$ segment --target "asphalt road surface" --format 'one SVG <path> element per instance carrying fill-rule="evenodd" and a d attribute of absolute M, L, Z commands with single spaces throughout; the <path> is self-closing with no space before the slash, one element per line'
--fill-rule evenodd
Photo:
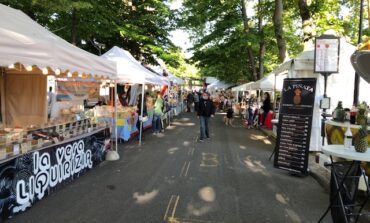
<path fill-rule="evenodd" d="M 203 143 L 197 142 L 199 131 L 199 122 L 193 113 L 185 113 L 180 116 L 161 135 L 152 135 L 149 129 L 144 135 L 143 145 L 139 148 L 137 140 L 120 144 L 119 149 L 121 157 L 119 161 L 105 162 L 55 193 L 37 203 L 25 213 L 18 215 L 7 222 L 12 223 L 116 223 L 140 223 L 171 222 L 208 223 L 228 222 L 232 223 L 265 222 L 317 222 L 328 205 L 328 195 L 312 177 L 295 177 L 282 170 L 273 168 L 273 163 L 267 160 L 273 149 L 273 144 L 259 130 L 246 130 L 236 120 L 235 127 L 225 126 L 222 122 L 222 115 L 218 115 L 211 120 L 211 138 Z M 331 222 L 329 215 L 324 222 Z"/>

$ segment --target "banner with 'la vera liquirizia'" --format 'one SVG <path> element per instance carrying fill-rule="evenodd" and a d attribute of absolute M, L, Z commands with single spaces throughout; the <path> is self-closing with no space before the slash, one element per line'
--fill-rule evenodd
<path fill-rule="evenodd" d="M 3 163 L 0 163 L 0 222 L 28 209 L 36 202 L 42 199 L 77 178 L 82 174 L 93 168 L 104 160 L 106 151 L 110 146 L 110 140 L 109 129 L 106 129 L 87 134 L 82 138 L 77 138 L 61 144 L 48 147 L 22 155 Z"/>

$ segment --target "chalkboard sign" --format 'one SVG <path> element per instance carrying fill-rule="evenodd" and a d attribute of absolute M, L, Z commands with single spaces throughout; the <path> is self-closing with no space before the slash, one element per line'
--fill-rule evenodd
<path fill-rule="evenodd" d="M 293 173 L 307 175 L 309 149 L 311 132 L 313 110 L 314 106 L 316 85 L 316 78 L 290 78 L 284 80 L 284 83 L 282 91 L 277 137 L 274 161 L 274 167 L 281 169 L 287 170 Z"/>

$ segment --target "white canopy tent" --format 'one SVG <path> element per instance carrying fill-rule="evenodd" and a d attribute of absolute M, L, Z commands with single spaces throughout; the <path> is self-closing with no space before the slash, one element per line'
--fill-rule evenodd
<path fill-rule="evenodd" d="M 116 62 L 117 77 L 118 81 L 134 84 L 145 84 L 164 85 L 168 85 L 168 81 L 164 78 L 150 71 L 140 64 L 129 52 L 118 47 L 116 45 L 100 57 Z"/>
<path fill-rule="evenodd" d="M 250 90 L 257 90 L 270 91 L 281 90 L 283 86 L 283 82 L 284 80 L 287 76 L 287 74 L 284 74 L 278 75 L 274 73 L 270 73 L 269 75 L 253 83 L 248 86 L 246 86 L 250 88 Z"/>
<path fill-rule="evenodd" d="M 69 43 L 48 30 L 37 23 L 21 11 L 8 7 L 0 3 L 0 66 L 7 67 L 16 63 L 20 63 L 27 67 L 32 66 L 36 66 L 40 69 L 48 68 L 54 71 L 57 69 L 64 71 L 75 72 L 94 75 L 100 75 L 114 79 L 116 74 L 115 65 L 114 63 L 87 52 Z"/>
<path fill-rule="evenodd" d="M 255 82 L 248 82 L 250 83 L 246 83 L 232 88 L 231 91 L 235 92 L 244 91 L 250 91 L 251 89 L 251 85 Z"/>
<path fill-rule="evenodd" d="M 215 82 L 207 86 L 207 89 L 210 91 L 220 90 L 224 90 L 230 87 L 231 85 L 232 84 L 228 84 L 223 81 L 218 80 L 218 81 Z"/>
<path fill-rule="evenodd" d="M 133 84 L 141 84 L 168 85 L 168 81 L 163 77 L 156 74 L 150 71 L 139 63 L 129 52 L 118 47 L 114 45 L 114 47 L 101 56 L 112 61 L 116 61 L 117 71 L 117 76 L 118 82 L 123 82 Z M 141 146 L 142 134 L 143 117 L 139 117 L 140 123 L 140 130 L 139 143 Z M 141 108 L 141 114 L 143 114 L 144 104 L 144 87 L 142 87 Z"/>
<path fill-rule="evenodd" d="M 1 87 L 2 93 L 2 100 L 7 99 L 1 109 L 3 114 L 6 111 L 13 120 L 19 119 L 26 123 L 24 120 L 32 120 L 38 123 L 44 122 L 42 116 L 47 117 L 46 109 L 46 76 L 32 74 L 53 74 L 58 75 L 62 73 L 76 76 L 112 79 L 116 79 L 116 67 L 115 63 L 87 52 L 69 43 L 40 25 L 22 12 L 4 5 L 0 3 L 0 67 L 11 68 L 6 71 L 9 75 L 7 79 L 13 79 L 13 82 L 27 87 L 22 89 L 22 94 L 18 95 L 11 93 L 12 87 L 8 85 L 9 83 L 1 79 L 0 84 L 7 87 Z M 22 114 L 23 107 L 31 105 L 26 115 Z M 116 141 L 115 152 L 115 159 L 119 158 L 117 151 L 117 143 Z M 14 65 L 19 63 L 27 69 L 25 71 L 20 65 L 19 67 Z M 7 92 L 7 98 L 4 98 L 4 92 Z M 36 66 L 39 69 L 32 69 Z M 17 75 L 12 75 L 12 73 L 17 73 Z"/>
<path fill-rule="evenodd" d="M 167 79 L 177 85 L 182 85 L 186 82 L 181 78 L 177 77 L 171 73 L 167 72 L 168 74 L 167 78 L 169 78 Z M 165 75 L 163 75 L 164 73 L 164 69 L 162 67 L 158 66 L 155 66 L 151 67 L 155 72 L 163 76 Z"/>
<path fill-rule="evenodd" d="M 288 69 L 288 78 L 317 78 L 316 94 L 313 117 L 310 145 L 310 151 L 320 151 L 322 143 L 321 136 L 321 111 L 319 107 L 320 101 L 323 97 L 324 87 L 324 80 L 323 76 L 313 71 L 314 65 L 314 49 L 310 49 L 303 52 L 295 58 L 284 63 L 278 68 L 273 71 L 276 72 L 286 72 Z M 331 109 L 334 109 L 339 101 L 342 101 L 344 107 L 351 107 L 353 103 L 354 80 L 355 72 L 353 68 L 350 64 L 350 58 L 356 48 L 352 45 L 346 42 L 347 41 L 342 37 L 340 45 L 340 52 L 339 73 L 334 73 L 328 77 L 327 86 L 327 94 L 331 99 Z M 359 99 L 362 100 L 368 101 L 368 95 L 370 95 L 370 84 L 369 84 L 361 78 L 360 83 L 360 92 Z"/>

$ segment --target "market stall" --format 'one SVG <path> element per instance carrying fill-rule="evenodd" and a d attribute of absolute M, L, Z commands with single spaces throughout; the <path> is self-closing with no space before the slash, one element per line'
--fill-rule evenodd
<path fill-rule="evenodd" d="M 322 75 L 313 71 L 314 67 L 314 49 L 308 49 L 300 54 L 295 58 L 284 63 L 281 66 L 274 70 L 275 73 L 288 72 L 288 78 L 303 78 L 312 77 L 317 78 L 316 96 L 315 100 L 311 135 L 310 146 L 310 151 L 320 151 L 322 143 L 321 132 L 321 116 L 320 101 L 323 97 L 324 79 Z M 337 105 L 339 101 L 342 101 L 344 107 L 351 108 L 353 101 L 353 93 L 354 85 L 355 71 L 352 66 L 347 65 L 349 64 L 352 53 L 357 49 L 343 38 L 340 40 L 340 54 L 339 73 L 332 74 L 328 78 L 328 82 L 327 95 L 331 98 L 330 103 L 331 109 L 327 112 L 331 113 Z M 370 86 L 362 77 L 360 80 L 360 92 L 359 97 L 360 101 L 368 101 L 368 95 L 370 95 Z"/>
<path fill-rule="evenodd" d="M 112 61 L 115 61 L 117 66 L 117 82 L 127 84 L 141 84 L 141 95 L 145 95 L 145 84 L 161 86 L 165 85 L 169 85 L 169 81 L 164 77 L 155 74 L 147 69 L 143 66 L 127 51 L 115 46 L 104 54 L 103 53 L 102 57 Z M 136 111 L 141 110 L 141 114 L 144 108 L 136 108 L 134 105 L 129 108 L 121 108 L 124 109 L 128 109 L 132 112 L 123 111 L 126 115 L 126 119 L 122 119 L 117 116 L 111 120 L 114 130 L 117 126 L 117 133 L 113 134 L 116 139 L 118 137 L 126 141 L 137 132 L 136 122 L 142 120 L 141 124 L 145 128 L 150 126 L 153 117 L 151 109 L 148 109 L 148 116 L 145 118 L 139 117 Z M 142 97 L 142 106 L 144 106 L 144 97 Z M 142 133 L 140 130 L 140 144 L 141 142 L 141 137 Z M 116 106 L 118 113 L 120 109 Z"/>
<path fill-rule="evenodd" d="M 97 165 L 105 158 L 105 153 L 110 147 L 110 132 L 105 123 L 98 123 L 88 117 L 84 116 L 84 112 L 76 108 L 68 108 L 69 113 L 62 116 L 56 116 L 54 120 L 49 120 L 47 112 L 47 75 L 69 78 L 75 77 L 101 79 L 115 78 L 115 64 L 84 51 L 70 44 L 36 23 L 22 12 L 0 4 L 0 105 L 1 109 L 0 140 L 0 221 L 12 217 L 16 214 L 24 211 L 38 201 L 42 199 Z"/>

